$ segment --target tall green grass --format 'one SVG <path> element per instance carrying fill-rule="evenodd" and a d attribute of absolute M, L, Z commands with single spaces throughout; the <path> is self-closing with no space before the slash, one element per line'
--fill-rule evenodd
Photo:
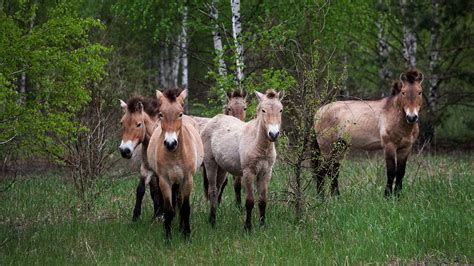
<path fill-rule="evenodd" d="M 44 176 L 22 177 L 7 191 L 0 194 L 0 264 L 133 264 L 279 264 L 378 263 L 410 262 L 465 263 L 474 263 L 474 207 L 473 203 L 474 185 L 474 161 L 472 155 L 433 156 L 413 157 L 409 164 L 402 194 L 399 199 L 384 199 L 383 194 L 385 183 L 385 167 L 382 159 L 362 159 L 345 161 L 341 170 L 340 182 L 341 196 L 322 199 L 314 196 L 314 189 L 308 190 L 305 196 L 305 211 L 301 220 L 295 220 L 294 209 L 283 192 L 290 176 L 283 166 L 277 167 L 272 178 L 270 200 L 268 206 L 266 228 L 259 228 L 256 223 L 257 207 L 254 211 L 254 231 L 249 235 L 243 231 L 244 213 L 234 206 L 234 196 L 231 186 L 227 187 L 218 214 L 217 228 L 212 229 L 208 223 L 208 205 L 203 198 L 201 175 L 196 176 L 193 194 L 191 220 L 192 237 L 188 242 L 179 235 L 177 218 L 173 224 L 173 238 L 171 246 L 164 245 L 162 222 L 151 222 L 152 206 L 147 192 L 141 219 L 138 223 L 131 223 L 131 217 L 136 180 L 132 178 L 117 181 L 111 186 L 90 206 L 83 204 L 75 195 L 72 185 L 59 176 Z"/>

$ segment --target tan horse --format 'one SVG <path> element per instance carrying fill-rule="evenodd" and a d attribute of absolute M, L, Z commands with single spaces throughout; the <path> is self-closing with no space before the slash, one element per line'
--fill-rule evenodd
<path fill-rule="evenodd" d="M 336 152 L 338 144 L 343 146 L 347 145 L 361 150 L 376 150 L 383 149 L 386 161 L 387 171 L 387 184 L 384 195 L 391 195 L 393 191 L 393 182 L 396 177 L 395 190 L 397 194 L 402 188 L 402 181 L 405 173 L 406 161 L 419 132 L 417 121 L 422 102 L 422 88 L 423 74 L 414 70 L 401 75 L 400 82 L 394 85 L 391 96 L 375 101 L 338 101 L 321 107 L 315 115 L 315 130 L 317 134 L 317 140 L 323 159 L 323 165 L 319 165 L 316 174 L 318 191 L 322 188 L 324 177 L 329 171 L 332 179 L 332 194 L 339 194 L 337 179 L 339 164 L 341 153 Z"/>
<path fill-rule="evenodd" d="M 180 231 L 187 238 L 191 232 L 189 221 L 190 215 L 190 196 L 193 185 L 193 176 L 202 163 L 203 157 L 203 145 L 195 123 L 191 118 L 183 115 L 183 110 L 184 101 L 187 96 L 187 89 L 180 93 L 176 90 L 169 90 L 163 93 L 159 91 L 156 92 L 160 104 L 159 115 L 160 124 L 155 130 L 151 138 L 147 154 L 150 166 L 158 176 L 159 184 L 164 200 L 164 221 L 165 237 L 168 242 L 171 238 L 171 223 L 175 213 L 177 199 L 179 192 L 180 207 Z"/>
<path fill-rule="evenodd" d="M 145 193 L 145 189 L 146 185 L 150 184 L 150 193 L 154 206 L 154 217 L 163 215 L 163 201 L 156 177 L 150 168 L 147 161 L 147 150 L 150 138 L 154 130 L 159 110 L 159 105 L 158 100 L 137 96 L 130 99 L 126 102 L 119 100 L 124 113 L 121 120 L 122 132 L 122 141 L 119 147 L 120 152 L 123 158 L 130 159 L 136 150 L 141 154 L 141 162 L 139 183 L 136 190 L 136 200 L 133 214 L 132 221 L 136 221 L 140 218 L 142 201 Z M 141 149 L 138 148 L 141 143 Z"/>
<path fill-rule="evenodd" d="M 269 89 L 266 94 L 256 93 L 259 102 L 256 118 L 246 123 L 234 117 L 225 115 L 218 115 L 210 120 L 204 129 L 201 135 L 204 144 L 205 156 L 204 161 L 207 172 L 209 184 L 208 192 L 210 201 L 210 223 L 214 226 L 216 222 L 216 212 L 218 197 L 226 176 L 226 171 L 236 176 L 243 176 L 244 183 L 246 190 L 246 207 L 247 213 L 245 225 L 245 229 L 251 231 L 251 213 L 254 206 L 253 185 L 255 181 L 259 196 L 258 203 L 260 214 L 259 220 L 261 225 L 265 225 L 265 213 L 268 187 L 271 177 L 273 165 L 276 159 L 276 152 L 274 143 L 277 139 L 280 132 L 282 105 L 280 101 L 281 94 Z"/>
<path fill-rule="evenodd" d="M 248 92 L 244 91 L 236 90 L 232 92 L 227 92 L 227 102 L 224 108 L 224 114 L 233 116 L 243 121 L 245 121 L 247 105 L 246 101 L 247 93 Z M 241 176 L 234 176 L 234 190 L 237 207 L 241 207 Z M 205 167 L 203 167 L 203 179 L 204 191 L 206 198 L 208 195 L 208 181 Z M 221 201 L 223 192 L 228 182 L 227 177 L 225 180 L 220 191 L 218 198 L 219 204 Z M 211 119 L 207 118 L 206 124 Z M 203 120 L 199 118 L 198 122 Z"/>

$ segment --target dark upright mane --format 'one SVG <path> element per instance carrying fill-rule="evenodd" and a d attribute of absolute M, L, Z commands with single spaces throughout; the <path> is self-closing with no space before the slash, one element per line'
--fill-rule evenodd
<path fill-rule="evenodd" d="M 164 97 L 165 97 L 171 102 L 175 102 L 178 96 L 181 92 L 179 89 L 167 89 L 167 90 L 163 92 Z"/>
<path fill-rule="evenodd" d="M 397 81 L 393 83 L 391 91 L 391 95 L 394 96 L 398 95 L 401 91 L 402 86 L 401 82 Z"/>
<path fill-rule="evenodd" d="M 272 89 L 268 89 L 266 92 L 266 96 L 268 99 L 272 99 L 278 97 L 278 94 Z"/>
<path fill-rule="evenodd" d="M 412 70 L 405 73 L 407 81 L 411 83 L 415 83 L 419 77 L 420 73 L 420 72 L 416 70 Z"/>
<path fill-rule="evenodd" d="M 245 98 L 247 95 L 247 91 L 245 90 L 235 90 L 232 92 L 227 92 L 227 97 L 229 98 L 233 98 L 238 97 Z"/>
<path fill-rule="evenodd" d="M 134 96 L 127 101 L 127 108 L 130 113 L 132 113 L 140 111 L 140 103 L 142 104 L 143 108 L 144 111 L 150 116 L 156 116 L 159 112 L 159 101 L 155 98 L 140 96 Z"/>

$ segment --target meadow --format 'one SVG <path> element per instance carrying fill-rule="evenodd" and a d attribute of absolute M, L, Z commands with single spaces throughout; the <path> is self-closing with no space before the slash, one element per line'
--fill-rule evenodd
<path fill-rule="evenodd" d="M 131 223 L 131 214 L 135 195 L 136 177 L 117 180 L 110 184 L 91 205 L 86 205 L 78 198 L 70 181 L 62 174 L 39 174 L 18 177 L 11 187 L 0 193 L 0 265 L 35 264 L 43 265 L 62 264 L 170 264 L 186 265 L 203 264 L 209 265 L 276 264 L 281 265 L 379 263 L 474 263 L 474 203 L 474 156 L 468 153 L 413 156 L 409 161 L 402 194 L 399 199 L 387 199 L 382 196 L 386 180 L 384 161 L 380 158 L 356 158 L 345 160 L 341 170 L 340 185 L 341 195 L 337 197 L 316 197 L 313 187 L 306 191 L 303 217 L 297 221 L 288 194 L 284 193 L 291 174 L 283 164 L 274 169 L 267 212 L 267 227 L 258 227 L 254 209 L 254 231 L 247 235 L 243 229 L 244 213 L 235 207 L 232 186 L 227 187 L 218 214 L 217 226 L 214 230 L 208 223 L 208 205 L 203 198 L 201 174 L 196 175 L 191 208 L 191 238 L 188 242 L 178 234 L 178 218 L 173 221 L 173 239 L 171 245 L 164 245 L 162 221 L 151 221 L 152 209 L 148 189 L 140 222 Z M 10 180 L 2 180 L 2 189 Z"/>

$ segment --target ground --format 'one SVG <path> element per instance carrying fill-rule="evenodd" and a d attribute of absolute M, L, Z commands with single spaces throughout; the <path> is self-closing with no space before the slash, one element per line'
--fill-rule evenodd
<path fill-rule="evenodd" d="M 377 158 L 348 160 L 343 163 L 340 181 L 341 196 L 323 199 L 314 195 L 314 188 L 306 192 L 304 216 L 299 220 L 295 220 L 294 209 L 284 191 L 291 176 L 281 164 L 275 169 L 271 185 L 266 228 L 259 228 L 254 215 L 254 231 L 247 235 L 243 229 L 244 213 L 235 208 L 232 187 L 228 186 L 218 213 L 217 228 L 212 229 L 208 223 L 208 205 L 203 198 L 201 174 L 195 177 L 191 214 L 192 238 L 188 241 L 179 236 L 177 218 L 173 224 L 173 241 L 168 247 L 164 244 L 162 223 L 158 221 L 151 222 L 152 206 L 147 192 L 141 219 L 137 224 L 131 222 L 136 179 L 132 177 L 116 181 L 88 205 L 77 197 L 72 184 L 63 176 L 55 174 L 19 177 L 11 187 L 7 178 L 0 185 L 8 190 L 0 192 L 0 264 L 129 264 L 133 263 L 148 264 L 312 264 L 376 262 L 383 263 L 409 263 L 424 262 L 447 263 L 474 263 L 474 203 L 474 156 L 470 154 L 413 156 L 409 162 L 403 192 L 399 199 L 384 199 L 385 170 L 383 159 Z"/>

